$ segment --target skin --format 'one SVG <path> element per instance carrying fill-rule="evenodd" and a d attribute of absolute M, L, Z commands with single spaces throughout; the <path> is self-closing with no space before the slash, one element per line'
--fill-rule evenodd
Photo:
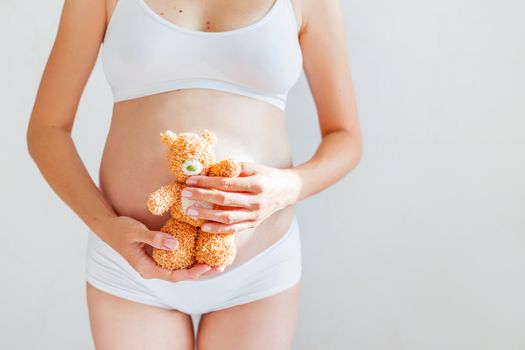
<path fill-rule="evenodd" d="M 71 134 L 80 97 L 94 65 L 103 40 L 106 27 L 115 5 L 115 0 L 65 0 L 56 38 L 40 83 L 27 131 L 28 150 L 46 180 L 59 197 L 98 235 L 121 255 L 145 278 L 159 278 L 174 282 L 194 278 L 207 278 L 223 270 L 202 265 L 185 270 L 171 272 L 158 267 L 150 257 L 151 246 L 163 249 L 174 249 L 178 243 L 159 230 L 169 214 L 159 217 L 150 214 L 145 205 L 147 195 L 173 179 L 166 166 L 165 147 L 158 140 L 159 130 L 171 129 L 176 132 L 212 129 L 220 139 L 215 149 L 218 159 L 234 156 L 245 158 L 242 177 L 235 179 L 193 177 L 194 183 L 187 183 L 190 197 L 222 204 L 222 210 L 206 210 L 195 208 L 197 217 L 211 220 L 209 230 L 213 232 L 235 232 L 238 254 L 234 263 L 224 269 L 235 268 L 278 240 L 289 227 L 296 203 L 323 190 L 338 181 L 358 164 L 362 154 L 361 133 L 346 50 L 343 22 L 338 0 L 292 0 L 296 15 L 305 74 L 316 106 L 322 141 L 312 158 L 302 164 L 292 165 L 284 112 L 262 101 L 220 91 L 205 89 L 176 90 L 119 102 L 114 105 L 111 125 L 100 166 L 98 187 L 90 177 L 76 150 Z M 153 345 L 158 349 L 193 349 L 193 336 L 189 316 L 176 310 L 168 310 L 136 303 L 102 292 L 86 283 L 92 333 L 98 349 L 138 349 Z M 272 297 L 203 315 L 197 341 L 199 349 L 257 349 L 262 348 L 289 349 L 294 331 L 299 290 L 297 285 Z M 225 31 L 248 25 L 263 16 L 274 0 L 234 1 L 229 2 L 184 0 L 177 1 L 149 0 L 146 4 L 161 16 L 187 28 L 204 31 Z"/>

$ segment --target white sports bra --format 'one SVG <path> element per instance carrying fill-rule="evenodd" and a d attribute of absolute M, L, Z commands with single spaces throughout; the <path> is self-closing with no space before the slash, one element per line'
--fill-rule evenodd
<path fill-rule="evenodd" d="M 173 23 L 157 14 L 142 0 L 118 0 L 106 30 L 102 50 L 102 64 L 105 76 L 112 90 L 115 102 L 136 98 L 177 89 L 194 88 L 204 88 L 220 90 L 250 97 L 264 101 L 284 110 L 289 89 L 296 83 L 302 71 L 303 60 L 298 38 L 296 16 L 290 0 L 276 0 L 269 11 L 256 22 L 240 28 L 221 32 L 206 32 L 189 29 Z"/>

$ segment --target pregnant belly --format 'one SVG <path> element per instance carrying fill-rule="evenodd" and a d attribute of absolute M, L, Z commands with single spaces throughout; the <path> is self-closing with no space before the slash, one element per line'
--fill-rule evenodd
<path fill-rule="evenodd" d="M 159 132 L 169 129 L 177 133 L 184 132 L 193 132 L 200 133 L 205 129 L 210 129 L 217 135 L 218 141 L 215 147 L 215 152 L 218 160 L 228 158 L 257 163 L 279 168 L 286 168 L 292 166 L 291 156 L 284 114 L 273 106 L 241 96 L 235 96 L 210 90 L 191 89 L 154 95 L 130 101 L 125 101 L 115 105 L 111 125 L 100 166 L 99 179 L 100 188 L 112 205 L 117 214 L 132 217 L 142 222 L 151 230 L 159 230 L 169 217 L 169 212 L 162 216 L 155 216 L 148 211 L 146 204 L 148 195 L 164 185 L 173 182 L 174 178 L 167 166 L 166 154 L 167 148 L 160 141 Z M 231 268 L 261 251 L 281 237 L 290 223 L 293 212 L 291 207 L 275 213 L 254 230 L 245 231 L 235 237 L 239 255 Z"/>

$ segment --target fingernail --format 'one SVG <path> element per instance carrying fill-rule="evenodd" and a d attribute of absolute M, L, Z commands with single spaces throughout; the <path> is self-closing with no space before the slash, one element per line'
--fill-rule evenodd
<path fill-rule="evenodd" d="M 193 208 L 189 208 L 187 211 L 187 215 L 195 217 L 198 215 L 198 211 L 197 210 Z"/>
<path fill-rule="evenodd" d="M 211 229 L 211 224 L 205 224 L 201 227 L 202 231 L 209 232 Z"/>
<path fill-rule="evenodd" d="M 195 181 L 197 180 L 191 177 L 189 177 L 188 179 L 187 177 L 186 184 L 191 185 L 195 185 L 197 181 Z"/>
<path fill-rule="evenodd" d="M 178 241 L 175 239 L 170 238 L 166 238 L 164 241 L 164 246 L 169 249 L 175 249 L 178 245 Z"/>
<path fill-rule="evenodd" d="M 188 190 L 184 190 L 181 192 L 181 196 L 184 197 L 191 197 L 192 193 L 192 192 Z"/>

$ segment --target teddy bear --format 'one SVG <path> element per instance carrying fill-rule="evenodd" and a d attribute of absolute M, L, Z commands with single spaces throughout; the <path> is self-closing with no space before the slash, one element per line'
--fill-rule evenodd
<path fill-rule="evenodd" d="M 185 214 L 189 206 L 194 206 L 204 208 L 219 208 L 219 206 L 206 201 L 193 200 L 181 196 L 181 192 L 184 188 L 186 179 L 191 176 L 198 175 L 230 177 L 240 176 L 241 164 L 231 159 L 217 161 L 213 148 L 217 141 L 216 135 L 211 130 L 204 130 L 202 134 L 187 132 L 177 134 L 169 129 L 160 133 L 161 142 L 168 147 L 167 158 L 168 166 L 175 178 L 174 182 L 163 186 L 148 196 L 147 205 L 149 211 L 155 215 L 162 215 L 170 210 L 170 217 L 160 230 L 175 237 L 179 243 L 175 250 L 164 250 L 153 247 L 152 252 L 152 257 L 159 266 L 171 270 L 190 268 L 195 263 L 207 264 L 213 267 L 230 265 L 234 260 L 236 253 L 233 233 L 210 233 L 202 231 L 200 227 L 208 221 L 191 217 Z"/>

